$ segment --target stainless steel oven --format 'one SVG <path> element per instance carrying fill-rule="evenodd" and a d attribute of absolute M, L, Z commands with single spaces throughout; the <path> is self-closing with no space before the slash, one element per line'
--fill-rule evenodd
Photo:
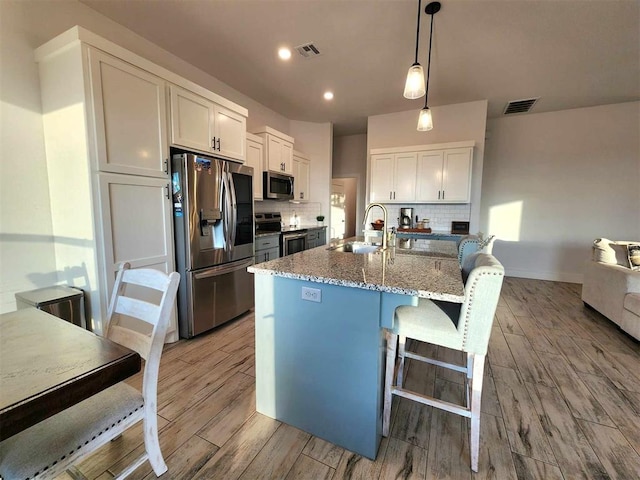
<path fill-rule="evenodd" d="M 281 252 L 282 256 L 284 256 L 303 251 L 307 249 L 307 232 L 298 230 L 291 232 L 281 234 Z"/>

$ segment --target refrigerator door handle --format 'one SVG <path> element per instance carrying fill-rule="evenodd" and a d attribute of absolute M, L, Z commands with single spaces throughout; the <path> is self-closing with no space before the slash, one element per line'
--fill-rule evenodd
<path fill-rule="evenodd" d="M 233 251 L 235 244 L 236 239 L 237 219 L 237 200 L 235 190 L 235 184 L 233 180 L 233 176 L 230 171 L 228 174 L 229 189 L 231 205 L 231 212 L 232 220 L 230 226 L 230 246 Z"/>
<path fill-rule="evenodd" d="M 233 250 L 233 242 L 231 241 L 235 228 L 233 221 L 233 207 L 231 203 L 231 185 L 229 181 L 229 173 L 227 170 L 223 175 L 225 186 L 225 194 L 224 198 L 227 211 L 226 219 L 227 225 L 227 235 L 225 239 L 227 243 L 226 248 L 227 252 L 231 253 Z"/>

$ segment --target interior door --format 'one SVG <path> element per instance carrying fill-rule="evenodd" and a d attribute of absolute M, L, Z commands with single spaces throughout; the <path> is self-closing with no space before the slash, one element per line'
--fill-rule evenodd
<path fill-rule="evenodd" d="M 330 225 L 331 233 L 331 239 L 344 239 L 345 237 L 346 218 L 345 203 L 345 190 L 344 183 L 339 179 L 332 179 L 331 202 L 331 221 Z"/>

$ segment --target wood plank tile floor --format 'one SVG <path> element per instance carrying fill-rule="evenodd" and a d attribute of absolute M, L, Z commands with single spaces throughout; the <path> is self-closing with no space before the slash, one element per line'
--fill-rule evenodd
<path fill-rule="evenodd" d="M 160 442 L 169 471 L 161 478 L 241 480 L 270 479 L 303 479 L 324 480 L 355 479 L 377 480 L 398 479 L 413 480 L 491 478 L 498 479 L 640 479 L 640 345 L 601 315 L 584 307 L 580 299 L 581 285 L 525 279 L 506 278 L 489 347 L 482 404 L 480 465 L 478 474 L 470 472 L 467 419 L 396 397 L 394 403 L 391 436 L 383 440 L 375 462 L 255 412 L 254 319 L 250 313 L 204 336 L 167 346 L 162 358 L 159 387 Z M 110 479 L 141 451 L 141 427 L 137 427 L 103 448 L 59 479 Z M 463 394 L 462 378 L 432 366 L 409 363 L 406 384 L 413 389 L 459 402 Z M 421 343 L 415 348 L 443 359 L 463 361 L 461 354 Z M 130 477 L 136 479 L 156 478 L 147 462 Z M 129 382 L 140 385 L 139 375 Z"/>

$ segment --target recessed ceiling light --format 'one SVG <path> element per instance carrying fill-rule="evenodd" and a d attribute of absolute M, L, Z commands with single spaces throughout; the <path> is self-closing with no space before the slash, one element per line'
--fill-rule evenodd
<path fill-rule="evenodd" d="M 330 91 L 326 91 L 324 94 L 324 99 L 327 100 L 332 100 L 334 98 L 334 94 Z"/>
<path fill-rule="evenodd" d="M 278 56 L 283 60 L 287 60 L 291 58 L 291 54 L 292 54 L 290 49 L 285 47 L 283 47 L 278 50 Z"/>

